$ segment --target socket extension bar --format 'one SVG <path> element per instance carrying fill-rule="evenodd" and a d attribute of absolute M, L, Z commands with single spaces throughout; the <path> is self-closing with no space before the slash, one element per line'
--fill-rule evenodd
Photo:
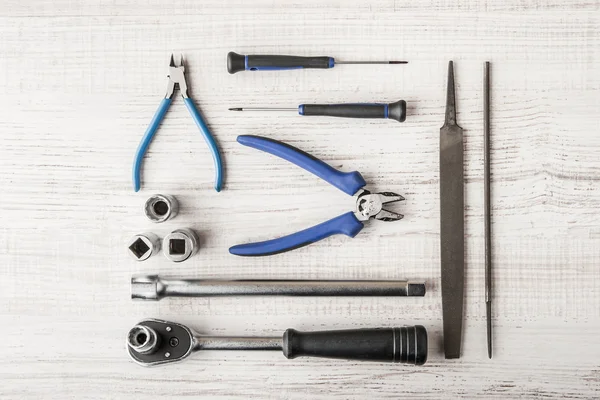
<path fill-rule="evenodd" d="M 137 300 L 159 300 L 166 297 L 203 297 L 226 296 L 270 296 L 274 295 L 293 296 L 425 296 L 425 283 L 402 280 L 398 281 L 391 281 L 367 280 L 363 281 L 349 280 L 233 280 L 193 279 L 177 277 L 172 278 L 162 277 L 158 275 L 134 275 L 131 280 L 131 298 Z"/>

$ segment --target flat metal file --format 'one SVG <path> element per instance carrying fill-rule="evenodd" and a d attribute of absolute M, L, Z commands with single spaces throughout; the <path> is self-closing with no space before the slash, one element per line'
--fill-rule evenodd
<path fill-rule="evenodd" d="M 456 122 L 456 110 L 453 63 L 451 60 L 448 67 L 447 98 L 446 103 L 445 122 L 440 131 L 440 203 L 441 275 L 443 322 L 443 335 L 445 359 L 460 358 L 462 329 L 464 286 L 464 229 L 463 154 L 463 130 Z"/>

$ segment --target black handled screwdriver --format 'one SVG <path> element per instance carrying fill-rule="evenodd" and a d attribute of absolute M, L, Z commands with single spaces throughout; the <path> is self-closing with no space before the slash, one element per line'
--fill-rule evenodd
<path fill-rule="evenodd" d="M 326 116 L 350 118 L 381 119 L 392 119 L 400 122 L 404 122 L 406 118 L 406 103 L 403 99 L 390 104 L 374 103 L 334 104 L 301 104 L 297 107 L 298 114 L 304 116 Z M 262 107 L 240 107 L 236 108 L 229 108 L 230 111 L 294 111 L 296 108 Z"/>
<path fill-rule="evenodd" d="M 407 61 L 337 61 L 332 57 L 327 56 L 309 57 L 282 55 L 243 55 L 233 52 L 229 52 L 227 56 L 227 68 L 229 73 L 232 74 L 242 71 L 271 71 L 312 68 L 313 69 L 328 69 L 332 68 L 337 64 L 407 64 Z"/>

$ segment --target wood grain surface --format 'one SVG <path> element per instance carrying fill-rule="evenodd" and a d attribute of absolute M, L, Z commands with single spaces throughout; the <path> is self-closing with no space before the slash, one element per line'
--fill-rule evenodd
<path fill-rule="evenodd" d="M 437 0 L 174 1 L 106 0 L 89 2 L 7 0 L 0 7 L 0 269 L 0 333 L 3 355 L 0 365 L 0 399 L 175 398 L 180 397 L 257 399 L 355 398 L 553 398 L 592 399 L 600 396 L 600 1 L 493 0 L 456 2 Z M 276 335 L 291 327 L 303 330 L 424 324 L 430 333 L 429 362 L 423 367 L 310 359 L 287 360 L 278 352 L 203 352 L 180 364 L 147 370 L 129 360 L 123 343 L 128 329 L 145 317 L 170 319 L 214 335 Z M 397 223 L 370 222 L 355 239 L 338 236 L 289 253 L 265 258 L 230 257 L 228 246 L 293 232 L 349 210 L 352 199 L 309 173 L 264 153 L 236 144 L 239 134 L 263 135 L 293 144 L 344 171 L 359 170 L 373 189 L 401 192 L 407 200 L 393 209 L 406 215 Z M 466 293 L 462 359 L 443 360 L 439 241 L 439 129 L 443 122 L 447 61 L 455 60 L 458 120 L 465 133 Z M 140 272 L 199 277 L 297 279 L 424 279 L 429 287 L 425 298 L 248 298 L 168 299 L 158 302 L 132 302 L 129 297 L 129 276 Z M 226 164 L 225 189 L 214 193 L 212 157 L 180 98 L 176 98 L 149 150 L 143 166 L 143 191 L 132 192 L 131 165 L 134 152 L 165 90 L 167 60 L 171 51 L 184 53 L 191 93 L 221 145 Z M 485 60 L 492 62 L 492 187 L 494 266 L 494 359 L 486 359 L 484 289 L 482 79 Z M 407 122 L 351 120 L 265 113 L 231 113 L 227 107 L 336 102 L 390 102 L 404 98 L 409 106 Z M 340 60 L 407 59 L 406 66 L 340 66 L 327 70 L 227 74 L 224 57 L 231 50 L 246 54 L 332 55 Z M 139 264 L 128 257 L 125 244 L 132 235 L 150 230 L 162 236 L 177 227 L 192 227 L 201 234 L 202 249 L 196 257 L 180 264 L 169 263 L 161 254 Z M 155 192 L 176 195 L 182 208 L 178 218 L 157 226 L 145 219 L 141 206 Z"/>

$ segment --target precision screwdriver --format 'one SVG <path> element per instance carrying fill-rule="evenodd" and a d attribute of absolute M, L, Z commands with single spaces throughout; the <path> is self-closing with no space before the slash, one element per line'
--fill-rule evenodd
<path fill-rule="evenodd" d="M 337 61 L 332 57 L 325 56 L 313 57 L 309 57 L 282 55 L 243 55 L 233 52 L 229 52 L 227 56 L 227 68 L 230 75 L 245 70 L 252 71 L 264 71 L 285 70 L 311 68 L 314 69 L 328 69 L 332 68 L 337 64 L 407 64 L 407 61 Z"/>
<path fill-rule="evenodd" d="M 371 103 L 339 104 L 301 104 L 297 107 L 298 114 L 304 116 L 326 116 L 352 118 L 387 119 L 392 119 L 400 122 L 404 122 L 406 118 L 406 101 L 400 100 L 391 104 Z M 264 107 L 239 107 L 235 108 L 229 108 L 230 111 L 294 111 L 296 108 Z"/>

